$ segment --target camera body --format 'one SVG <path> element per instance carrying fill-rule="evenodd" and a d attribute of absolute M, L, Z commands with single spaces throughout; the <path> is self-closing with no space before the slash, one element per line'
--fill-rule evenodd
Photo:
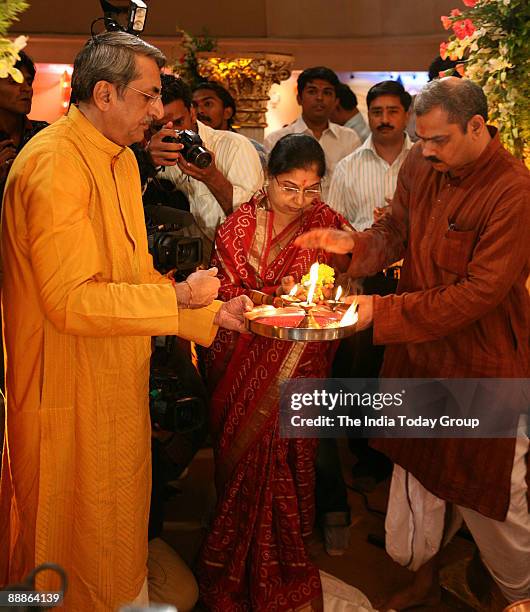
<path fill-rule="evenodd" d="M 201 169 L 207 168 L 212 163 L 213 159 L 211 153 L 203 146 L 203 142 L 200 135 L 190 130 L 175 130 L 175 136 L 167 136 L 162 139 L 163 142 L 168 142 L 182 144 L 183 148 L 181 154 L 187 162 L 191 163 Z"/>
<path fill-rule="evenodd" d="M 200 238 L 186 237 L 179 233 L 179 230 L 173 231 L 168 231 L 164 229 L 160 232 L 157 227 L 150 233 L 148 232 L 148 249 L 153 258 L 153 264 L 156 270 L 162 273 L 166 273 L 171 270 L 175 270 L 174 277 L 178 280 L 183 279 L 196 269 L 202 263 L 202 242 Z"/>

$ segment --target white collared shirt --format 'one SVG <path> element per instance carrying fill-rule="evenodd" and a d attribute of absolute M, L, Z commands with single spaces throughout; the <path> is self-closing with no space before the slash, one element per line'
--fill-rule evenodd
<path fill-rule="evenodd" d="M 235 210 L 242 204 L 249 201 L 252 197 L 263 186 L 263 174 L 259 156 L 251 142 L 244 136 L 231 131 L 215 130 L 197 120 L 198 131 L 205 147 L 214 153 L 216 166 L 223 175 L 233 185 L 233 209 Z M 190 211 L 194 217 L 197 225 L 201 231 L 209 241 L 213 241 L 216 229 L 224 220 L 226 216 L 221 206 L 205 184 L 183 173 L 178 166 L 166 166 L 164 172 L 159 173 L 159 177 L 171 180 L 188 198 L 190 205 Z"/>
<path fill-rule="evenodd" d="M 351 153 L 362 144 L 356 132 L 350 129 L 331 122 L 329 122 L 328 127 L 323 132 L 319 140 L 319 143 L 324 151 L 326 160 L 326 175 L 322 181 L 322 199 L 326 202 L 332 175 L 335 167 L 339 161 Z M 264 143 L 268 155 L 279 139 L 288 134 L 300 133 L 309 135 L 314 137 L 313 132 L 309 129 L 301 115 L 295 122 L 270 134 L 265 138 Z"/>
<path fill-rule="evenodd" d="M 413 143 L 406 133 L 402 151 L 391 165 L 378 155 L 373 144 L 372 135 L 354 152 L 339 162 L 334 173 L 329 193 L 328 202 L 329 206 L 344 216 L 353 226 L 356 230 L 361 231 L 371 226 L 374 221 L 373 213 L 376 207 L 383 207 L 387 205 L 385 198 L 392 198 L 397 184 L 397 179 L 400 168 Z"/>

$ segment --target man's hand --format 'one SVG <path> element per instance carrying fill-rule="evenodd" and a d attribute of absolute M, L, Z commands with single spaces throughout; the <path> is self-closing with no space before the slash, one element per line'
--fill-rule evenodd
<path fill-rule="evenodd" d="M 4 181 L 7 177 L 12 163 L 16 156 L 16 149 L 12 140 L 9 139 L 0 141 L 0 181 Z"/>
<path fill-rule="evenodd" d="M 301 235 L 295 240 L 294 244 L 301 248 L 320 248 L 331 253 L 344 254 L 351 252 L 354 247 L 354 232 L 335 229 L 315 229 Z"/>
<path fill-rule="evenodd" d="M 224 303 L 218 311 L 214 320 L 214 324 L 224 328 L 238 332 L 246 333 L 244 322 L 244 313 L 252 310 L 254 305 L 248 296 L 244 295 L 240 295 L 240 296 L 233 298 L 229 301 Z"/>
<path fill-rule="evenodd" d="M 220 282 L 216 275 L 218 271 L 216 267 L 205 270 L 200 270 L 191 274 L 185 281 L 175 285 L 175 290 L 177 297 L 177 302 L 180 307 L 185 307 L 194 309 L 204 307 L 208 305 L 217 297 L 220 284 Z"/>
<path fill-rule="evenodd" d="M 385 197 L 386 206 L 380 207 L 375 207 L 373 214 L 374 222 L 378 221 L 387 213 L 392 213 L 392 198 Z"/>
<path fill-rule="evenodd" d="M 172 122 L 168 122 L 157 132 L 152 136 L 147 148 L 150 155 L 155 166 L 175 166 L 181 157 L 180 152 L 184 146 L 180 143 L 166 142 L 162 140 L 168 136 L 175 137 L 175 132 Z"/>
<path fill-rule="evenodd" d="M 373 324 L 373 296 L 359 295 L 351 295 L 344 298 L 344 302 L 349 303 L 356 302 L 358 306 L 357 309 L 358 319 L 356 329 L 357 331 L 361 331 L 369 327 Z"/>
<path fill-rule="evenodd" d="M 373 212 L 374 223 L 375 222 L 379 221 L 385 214 L 391 213 L 392 209 L 391 210 L 391 206 L 385 206 L 383 207 L 376 207 Z"/>

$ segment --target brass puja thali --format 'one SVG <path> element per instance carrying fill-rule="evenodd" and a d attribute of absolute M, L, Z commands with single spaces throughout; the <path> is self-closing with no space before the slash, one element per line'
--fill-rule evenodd
<path fill-rule="evenodd" d="M 285 307 L 263 306 L 257 307 L 245 315 L 245 325 L 248 330 L 259 335 L 280 340 L 295 341 L 330 341 L 347 337 L 355 333 L 357 317 L 354 307 L 348 308 L 348 306 L 333 309 L 326 305 L 311 305 L 308 309 L 307 305 L 294 305 Z M 348 310 L 350 315 L 346 316 Z"/>
<path fill-rule="evenodd" d="M 274 299 L 274 305 L 258 306 L 245 315 L 245 325 L 248 330 L 259 335 L 280 340 L 309 342 L 339 340 L 355 333 L 358 316 L 356 303 L 349 304 L 341 301 L 342 287 L 338 287 L 332 300 L 330 291 L 334 276 L 333 269 L 316 261 L 311 267 L 309 274 L 302 278 L 302 282 L 306 281 L 307 290 L 304 286 L 294 285 L 290 293 Z"/>

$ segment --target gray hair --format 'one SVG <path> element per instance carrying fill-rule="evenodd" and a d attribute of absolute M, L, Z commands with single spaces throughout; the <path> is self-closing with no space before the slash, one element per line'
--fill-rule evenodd
<path fill-rule="evenodd" d="M 75 58 L 72 79 L 72 95 L 76 102 L 89 100 L 92 96 L 95 85 L 99 81 L 107 81 L 116 85 L 120 96 L 126 85 L 140 76 L 136 70 L 135 55 L 141 55 L 152 58 L 157 64 L 160 69 L 166 64 L 166 58 L 160 50 L 137 37 L 126 32 L 106 32 L 90 38 Z"/>
<path fill-rule="evenodd" d="M 447 113 L 449 122 L 458 124 L 466 134 L 468 121 L 475 115 L 481 115 L 487 122 L 488 116 L 487 99 L 481 87 L 469 79 L 441 79 L 428 82 L 415 98 L 414 109 L 417 116 L 425 115 L 438 106 Z"/>

